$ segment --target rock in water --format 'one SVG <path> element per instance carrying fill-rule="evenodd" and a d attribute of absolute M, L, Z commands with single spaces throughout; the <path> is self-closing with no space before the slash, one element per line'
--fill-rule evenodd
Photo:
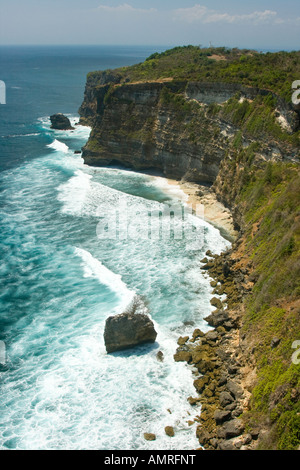
<path fill-rule="evenodd" d="M 126 349 L 148 342 L 152 343 L 155 342 L 157 334 L 152 321 L 146 313 L 136 313 L 137 310 L 136 303 L 133 303 L 131 308 L 127 312 L 107 318 L 104 333 L 104 340 L 107 352 L 109 353 Z"/>
<path fill-rule="evenodd" d="M 74 129 L 71 125 L 71 123 L 69 119 L 64 115 L 60 113 L 59 113 L 51 116 L 50 117 L 51 123 L 51 127 L 52 129 L 65 130 L 70 130 Z"/>

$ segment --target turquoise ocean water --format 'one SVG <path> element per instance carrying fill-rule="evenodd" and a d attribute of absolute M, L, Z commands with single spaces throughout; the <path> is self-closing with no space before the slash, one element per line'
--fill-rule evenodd
<path fill-rule="evenodd" d="M 89 128 L 77 125 L 73 132 L 51 130 L 49 116 L 57 111 L 67 114 L 75 126 L 79 118 L 77 112 L 83 97 L 86 74 L 91 70 L 111 68 L 140 62 L 159 48 L 141 47 L 71 47 L 1 47 L 0 52 L 0 79 L 5 81 L 7 90 L 7 105 L 0 105 L 0 283 L 0 338 L 6 349 L 5 363 L 0 366 L 0 449 L 156 449 L 195 449 L 198 445 L 195 435 L 195 426 L 187 423 L 201 411 L 189 406 L 186 398 L 195 395 L 192 370 L 185 363 L 175 363 L 173 357 L 178 336 L 189 334 L 197 327 L 208 329 L 203 319 L 212 310 L 210 280 L 200 273 L 200 261 L 207 250 L 218 253 L 227 247 L 228 243 L 213 226 L 201 221 L 201 242 L 197 249 L 189 250 L 185 239 L 99 238 L 99 221 L 103 213 L 112 214 L 117 203 L 138 208 L 140 212 L 158 209 L 166 204 L 184 204 L 183 194 L 159 176 L 146 175 L 117 168 L 91 168 L 84 165 L 80 154 L 73 153 L 84 145 L 90 132 Z M 136 293 L 143 299 L 158 333 L 156 343 L 109 355 L 105 351 L 103 334 L 106 317 L 126 310 Z M 143 432 L 151 432 L 157 435 L 156 441 L 144 441 Z M 164 426 L 175 427 L 175 437 L 165 436 Z M 165 361 L 159 362 L 155 356 L 159 350 L 163 352 Z"/>

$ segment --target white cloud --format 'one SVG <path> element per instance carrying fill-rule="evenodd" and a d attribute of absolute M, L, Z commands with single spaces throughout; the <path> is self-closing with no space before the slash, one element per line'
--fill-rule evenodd
<path fill-rule="evenodd" d="M 98 6 L 96 10 L 106 12 L 113 13 L 152 13 L 157 11 L 156 9 L 152 8 L 148 9 L 136 8 L 126 3 L 117 6 L 101 5 Z"/>
<path fill-rule="evenodd" d="M 197 4 L 192 7 L 188 8 L 180 8 L 173 11 L 174 15 L 174 19 L 180 19 L 190 23 L 196 22 L 209 23 L 215 23 L 219 22 L 226 23 L 236 23 L 245 22 L 255 24 L 262 24 L 272 22 L 280 22 L 280 20 L 277 16 L 277 12 L 269 10 L 261 11 L 255 11 L 251 13 L 247 14 L 233 14 L 225 13 L 210 9 L 205 6 Z"/>

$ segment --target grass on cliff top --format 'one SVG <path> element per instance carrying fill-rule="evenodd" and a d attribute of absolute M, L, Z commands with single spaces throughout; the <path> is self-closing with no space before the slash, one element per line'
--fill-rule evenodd
<path fill-rule="evenodd" d="M 246 215 L 245 219 L 248 229 L 248 244 L 247 248 L 252 260 L 257 278 L 252 294 L 246 303 L 246 309 L 244 329 L 255 341 L 254 353 L 258 367 L 258 382 L 253 392 L 251 424 L 260 419 L 267 421 L 271 431 L 267 438 L 261 443 L 263 449 L 296 449 L 300 443 L 300 364 L 293 362 L 293 343 L 300 339 L 300 173 L 298 165 L 270 162 L 263 169 L 254 172 L 251 180 L 242 192 L 241 199 Z M 279 344 L 272 347 L 273 338 L 278 338 Z"/>
<path fill-rule="evenodd" d="M 134 82 L 170 78 L 178 80 L 187 80 L 209 82 L 219 82 L 238 83 L 249 86 L 270 90 L 284 98 L 289 103 L 291 99 L 291 88 L 293 81 L 298 80 L 300 75 L 300 51 L 268 53 L 261 53 L 247 49 L 231 49 L 223 47 L 215 48 L 203 48 L 196 46 L 185 46 L 174 48 L 161 53 L 154 53 L 144 62 L 133 66 L 116 69 L 113 73 L 120 74 L 123 80 Z"/>

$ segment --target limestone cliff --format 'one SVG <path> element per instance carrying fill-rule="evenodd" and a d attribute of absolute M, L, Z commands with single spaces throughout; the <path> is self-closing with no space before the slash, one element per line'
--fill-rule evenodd
<path fill-rule="evenodd" d="M 220 164 L 228 150 L 229 144 L 235 137 L 239 128 L 230 115 L 224 113 L 224 105 L 239 96 L 237 107 L 244 102 L 250 103 L 257 97 L 262 98 L 271 94 L 265 90 L 261 90 L 236 84 L 206 83 L 167 80 L 133 83 L 120 83 L 121 77 L 105 73 L 88 78 L 84 101 L 80 109 L 81 123 L 93 125 L 89 141 L 83 150 L 83 158 L 86 164 L 97 166 L 116 164 L 139 170 L 156 170 L 171 178 L 212 184 L 218 175 Z M 299 125 L 297 113 L 278 96 L 277 101 L 277 114 L 284 120 L 286 133 L 291 134 Z M 268 148 L 265 153 L 279 158 L 294 155 L 294 151 L 286 152 L 286 147 L 277 142 L 272 143 L 268 142 Z M 250 135 L 248 144 L 254 139 Z"/>

